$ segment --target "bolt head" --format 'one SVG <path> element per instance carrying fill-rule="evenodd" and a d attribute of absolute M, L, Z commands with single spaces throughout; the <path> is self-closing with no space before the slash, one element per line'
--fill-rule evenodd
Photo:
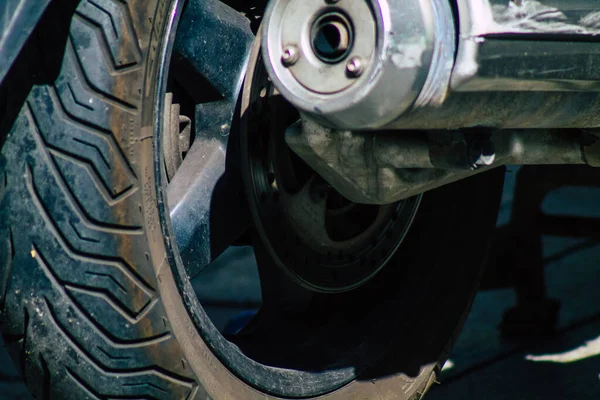
<path fill-rule="evenodd" d="M 286 45 L 283 50 L 282 60 L 281 60 L 283 65 L 287 67 L 294 65 L 298 60 L 299 58 L 299 48 L 294 45 Z"/>
<path fill-rule="evenodd" d="M 347 63 L 346 68 L 347 73 L 351 77 L 358 77 L 363 73 L 364 69 L 364 64 L 360 57 L 351 57 Z"/>

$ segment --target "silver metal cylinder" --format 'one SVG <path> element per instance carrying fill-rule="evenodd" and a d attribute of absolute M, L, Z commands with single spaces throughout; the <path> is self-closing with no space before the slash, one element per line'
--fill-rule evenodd
<path fill-rule="evenodd" d="M 266 12 L 262 42 L 264 59 L 271 79 L 281 94 L 302 112 L 325 125 L 350 129 L 373 128 L 385 125 L 415 104 L 425 105 L 440 104 L 443 100 L 449 85 L 456 47 L 455 29 L 451 9 L 447 0 L 373 0 L 363 1 L 341 0 L 335 2 L 322 0 L 280 0 L 271 2 Z"/>
<path fill-rule="evenodd" d="M 542 2 L 535 0 L 456 0 L 459 24 L 457 32 L 448 0 L 370 0 L 366 1 L 281 0 L 272 2 L 267 13 L 263 43 L 263 53 L 271 78 L 281 93 L 306 116 L 325 126 L 340 129 L 383 129 L 392 130 L 485 127 L 506 129 L 555 128 L 584 128 L 600 126 L 600 47 L 597 39 L 600 35 L 600 14 L 597 0 L 555 0 Z M 346 20 L 332 21 L 348 39 L 335 62 L 324 61 L 316 55 L 311 40 L 314 25 L 330 12 L 343 14 Z M 287 45 L 297 46 L 298 61 L 292 65 L 280 62 Z M 295 35 L 287 34 L 294 29 Z"/>

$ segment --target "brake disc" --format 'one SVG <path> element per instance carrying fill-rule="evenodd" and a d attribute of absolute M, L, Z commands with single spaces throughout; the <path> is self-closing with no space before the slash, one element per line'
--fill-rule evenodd
<path fill-rule="evenodd" d="M 341 292 L 353 289 L 365 283 L 381 270 L 398 247 L 410 226 L 420 201 L 420 195 L 389 205 L 366 205 L 354 203 L 344 198 L 287 148 L 284 139 L 285 129 L 299 118 L 297 110 L 279 95 L 269 80 L 261 59 L 257 41 L 251 59 L 244 91 L 242 108 L 246 110 L 244 126 L 245 131 L 241 139 L 246 188 L 257 232 L 272 257 L 283 270 L 304 286 L 312 290 L 322 292 Z"/>

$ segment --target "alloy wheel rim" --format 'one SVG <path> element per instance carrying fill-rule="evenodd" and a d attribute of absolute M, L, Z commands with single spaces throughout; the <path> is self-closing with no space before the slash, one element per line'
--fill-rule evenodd
<path fill-rule="evenodd" d="M 212 324 L 197 297 L 189 295 L 190 289 L 189 279 L 190 271 L 179 251 L 175 240 L 177 236 L 170 227 L 169 208 L 159 205 L 162 220 L 167 227 L 163 229 L 169 260 L 180 278 L 177 279 L 184 302 L 200 334 L 215 354 L 232 372 L 249 385 L 272 395 L 288 397 L 310 397 L 322 395 L 335 390 L 350 382 L 373 363 L 393 338 L 393 334 L 384 329 L 386 316 L 392 309 L 388 307 L 382 307 L 374 300 L 372 309 L 362 304 L 361 293 L 350 292 L 336 295 L 320 295 L 303 288 L 299 289 L 307 307 L 314 311 L 328 309 L 334 311 L 325 318 L 326 322 L 317 331 L 313 331 L 314 323 L 324 316 L 307 312 L 298 320 L 304 333 L 315 336 L 320 335 L 325 341 L 306 347 L 299 345 L 298 340 L 287 339 L 286 335 L 298 331 L 294 325 L 298 310 L 293 310 L 291 319 L 279 319 L 283 308 L 270 309 L 263 304 L 261 311 L 252 323 L 236 337 L 224 337 Z M 271 360 L 255 352 L 274 345 L 264 333 L 269 331 L 269 325 L 265 326 L 264 321 L 270 322 L 272 326 L 284 326 L 278 331 L 285 340 L 280 344 L 282 349 L 296 349 L 294 353 L 301 353 L 306 349 L 315 354 L 322 353 L 319 349 L 339 346 L 329 352 L 317 362 L 283 365 L 281 357 Z M 279 276 L 277 268 L 267 275 L 278 276 L 275 285 L 278 289 L 281 283 L 289 284 L 290 280 Z M 157 171 L 161 172 L 163 159 L 160 154 L 162 146 L 157 146 L 156 153 Z M 369 311 L 359 319 L 355 318 L 354 311 L 359 305 Z M 159 187 L 159 199 L 167 199 L 169 188 Z M 347 327 L 355 330 L 344 340 L 339 340 Z M 261 335 L 260 340 L 250 340 L 254 331 Z M 336 308 L 338 302 L 344 303 L 348 308 L 341 310 Z M 161 176 L 158 181 L 165 183 L 166 179 Z M 164 51 L 167 55 L 170 51 L 167 45 Z M 294 284 L 294 291 L 301 286 Z M 371 328 L 378 334 L 372 335 Z M 251 72 L 256 64 L 251 64 Z M 162 72 L 169 70 L 167 65 Z M 312 382 L 304 386 L 303 382 Z"/>

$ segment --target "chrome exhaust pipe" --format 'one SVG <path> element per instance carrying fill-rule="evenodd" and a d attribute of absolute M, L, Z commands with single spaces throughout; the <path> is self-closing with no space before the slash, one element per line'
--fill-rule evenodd
<path fill-rule="evenodd" d="M 327 127 L 341 129 L 439 129 L 473 127 L 514 128 L 580 128 L 600 126 L 600 6 L 595 0 L 582 0 L 575 3 L 567 0 L 551 0 L 551 6 L 535 0 L 458 0 L 455 11 L 447 0 L 279 0 L 270 3 L 263 28 L 262 51 L 270 77 L 281 94 L 306 116 Z"/>

